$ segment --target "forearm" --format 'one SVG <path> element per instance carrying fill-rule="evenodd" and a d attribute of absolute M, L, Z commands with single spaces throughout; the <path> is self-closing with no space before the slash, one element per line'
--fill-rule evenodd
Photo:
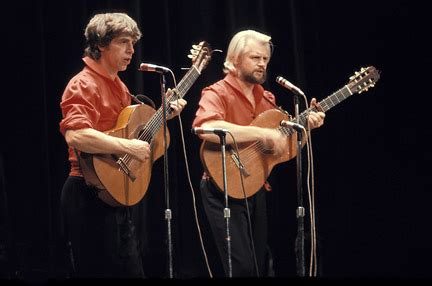
<path fill-rule="evenodd" d="M 243 126 L 235 124 L 220 120 L 215 121 L 211 121 L 203 123 L 200 127 L 207 128 L 223 128 L 229 130 L 234 137 L 237 143 L 254 141 L 263 140 L 265 136 L 264 134 L 265 130 L 264 128 L 253 126 Z M 206 140 L 216 143 L 220 143 L 219 136 L 211 134 L 204 134 L 199 136 L 200 138 Z M 231 144 L 232 140 L 231 136 L 227 136 L 226 139 L 227 144 Z"/>
<path fill-rule="evenodd" d="M 130 140 L 116 137 L 110 136 L 102 132 L 89 128 L 74 130 L 70 130 L 66 131 L 65 136 L 66 141 L 68 145 L 77 149 L 84 152 L 93 154 L 97 153 L 104 154 L 113 154 L 130 153 L 131 151 Z"/>

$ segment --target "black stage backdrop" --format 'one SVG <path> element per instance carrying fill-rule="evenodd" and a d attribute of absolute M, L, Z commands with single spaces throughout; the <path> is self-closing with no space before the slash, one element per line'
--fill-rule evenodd
<path fill-rule="evenodd" d="M 63 90 L 69 79 L 83 67 L 81 59 L 84 45 L 83 29 L 94 13 L 112 11 L 125 12 L 136 19 L 143 33 L 143 38 L 138 42 L 133 60 L 128 70 L 120 75 L 133 93 L 147 95 L 160 105 L 159 75 L 136 71 L 142 61 L 170 67 L 179 81 L 191 64 L 187 55 L 192 44 L 206 39 L 214 48 L 225 50 L 223 54 L 214 54 L 210 63 L 187 94 L 188 105 L 182 114 L 184 137 L 193 186 L 197 192 L 202 171 L 199 155 L 200 140 L 190 130 L 202 88 L 222 77 L 222 66 L 228 42 L 236 31 L 251 28 L 272 35 L 275 47 L 265 86 L 275 93 L 279 105 L 292 112 L 293 96 L 275 83 L 276 76 L 282 75 L 301 87 L 309 98 L 323 99 L 346 84 L 349 76 L 362 67 L 372 65 L 383 71 L 377 86 L 364 93 L 356 94 L 328 112 L 324 126 L 313 132 L 319 267 L 319 277 L 336 278 L 381 277 L 430 277 L 431 234 L 429 220 L 430 183 L 427 162 L 431 162 L 431 151 L 425 142 L 430 129 L 422 124 L 429 121 L 427 99 L 430 93 L 428 88 L 427 67 L 431 64 L 430 45 L 426 44 L 431 25 L 426 6 L 419 1 L 273 1 L 267 0 L 161 1 L 88 1 L 15 1 L 2 4 L 3 58 L 2 131 L 0 166 L 1 190 L 0 267 L 3 278 L 67 278 L 68 272 L 60 236 L 59 201 L 62 185 L 68 173 L 67 148 L 58 127 L 61 116 L 59 104 Z M 174 272 L 177 278 L 207 277 L 194 219 L 192 197 L 188 183 L 178 120 L 169 121 L 171 137 L 169 152 L 170 207 L 173 211 Z M 276 277 L 296 277 L 294 241 L 297 232 L 295 212 L 297 204 L 295 159 L 275 167 L 269 179 L 274 189 L 268 196 L 270 240 Z M 149 277 L 166 277 L 166 227 L 163 216 L 165 205 L 163 177 L 163 159 L 155 162 L 150 188 L 139 206 L 148 208 L 141 219 L 145 226 L 146 272 Z M 174 87 L 169 77 L 166 86 Z"/>

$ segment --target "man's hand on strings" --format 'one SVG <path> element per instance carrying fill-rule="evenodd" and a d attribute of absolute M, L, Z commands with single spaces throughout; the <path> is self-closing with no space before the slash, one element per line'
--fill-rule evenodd
<path fill-rule="evenodd" d="M 309 113 L 308 120 L 308 124 L 310 129 L 318 128 L 324 124 L 325 113 L 322 110 L 322 108 L 316 100 L 316 98 L 312 98 L 310 105 L 311 108 L 314 108 L 318 111 L 316 112 L 312 111 Z"/>
<path fill-rule="evenodd" d="M 187 103 L 187 101 L 183 99 L 179 99 L 177 100 L 171 101 L 169 105 L 172 110 L 172 111 L 168 117 L 168 119 L 170 119 L 174 118 L 174 117 L 179 115 L 182 110 L 183 110 Z"/>

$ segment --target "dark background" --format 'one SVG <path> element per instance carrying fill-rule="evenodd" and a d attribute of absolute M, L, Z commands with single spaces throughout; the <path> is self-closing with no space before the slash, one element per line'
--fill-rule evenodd
<path fill-rule="evenodd" d="M 380 277 L 403 278 L 430 278 L 431 236 L 429 218 L 430 185 L 429 180 L 430 147 L 426 142 L 429 132 L 428 78 L 431 61 L 429 41 L 431 24 L 427 6 L 420 1 L 273 1 L 269 0 L 167 1 L 14 1 L 2 6 L 3 87 L 1 109 L 3 131 L 0 157 L 1 201 L 0 264 L 2 278 L 64 278 L 68 276 L 60 236 L 59 202 L 61 187 L 68 173 L 67 147 L 58 127 L 61 116 L 59 104 L 64 87 L 72 76 L 81 70 L 84 41 L 83 30 L 94 13 L 118 11 L 127 13 L 138 22 L 144 37 L 136 45 L 134 58 L 128 70 L 120 75 L 133 93 L 147 95 L 160 105 L 159 78 L 157 74 L 137 72 L 138 63 L 148 62 L 170 67 L 179 81 L 191 64 L 187 56 L 191 45 L 205 39 L 215 48 L 224 49 L 224 54 L 216 54 L 186 96 L 188 104 L 182 115 L 188 161 L 193 185 L 196 192 L 202 171 L 199 155 L 200 140 L 189 132 L 202 88 L 222 78 L 222 66 L 229 39 L 238 31 L 251 28 L 271 35 L 275 46 L 265 86 L 276 95 L 278 104 L 292 113 L 292 96 L 275 83 L 276 76 L 282 75 L 301 87 L 308 97 L 320 100 L 347 84 L 349 76 L 362 67 L 371 65 L 382 71 L 381 78 L 375 87 L 364 93 L 354 95 L 328 112 L 324 126 L 313 133 L 319 268 L 319 277 L 334 278 Z M 180 131 L 177 119 L 169 122 L 172 141 L 169 150 L 170 202 L 173 213 L 174 266 L 176 277 L 206 276 L 193 215 L 192 198 L 186 175 Z M 296 277 L 294 239 L 297 232 L 295 214 L 297 198 L 296 192 L 295 159 L 275 167 L 269 179 L 275 190 L 268 194 L 271 248 L 273 252 L 276 277 Z M 154 164 L 151 185 L 140 206 L 146 206 L 146 267 L 149 277 L 166 277 L 166 227 L 164 223 L 163 159 Z M 174 85 L 168 78 L 168 88 Z"/>

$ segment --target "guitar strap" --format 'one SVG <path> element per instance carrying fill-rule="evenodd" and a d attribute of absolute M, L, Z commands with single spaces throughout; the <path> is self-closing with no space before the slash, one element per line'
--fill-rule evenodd
<path fill-rule="evenodd" d="M 141 94 L 136 95 L 136 96 L 129 93 L 129 94 L 133 100 L 135 102 L 139 104 L 144 104 L 143 100 L 148 102 L 153 108 L 154 109 L 156 109 L 156 107 L 153 101 L 148 96 Z"/>

